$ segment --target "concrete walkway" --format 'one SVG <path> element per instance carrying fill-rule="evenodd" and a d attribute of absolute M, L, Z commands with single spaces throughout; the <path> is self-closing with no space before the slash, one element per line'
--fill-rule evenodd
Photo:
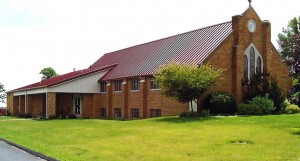
<path fill-rule="evenodd" d="M 16 144 L 6 140 L 2 139 L 0 139 L 0 161 L 57 161 L 56 159 L 48 157 L 42 154 L 36 152 L 29 149 Z"/>
<path fill-rule="evenodd" d="M 36 156 L 22 150 L 8 144 L 2 141 L 0 141 L 0 161 L 47 161 L 45 160 L 40 158 Z"/>

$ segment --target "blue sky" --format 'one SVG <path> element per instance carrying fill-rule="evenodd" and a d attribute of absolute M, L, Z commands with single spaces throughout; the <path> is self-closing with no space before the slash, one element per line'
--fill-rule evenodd
<path fill-rule="evenodd" d="M 73 68 L 82 69 L 88 67 L 105 53 L 174 35 L 231 20 L 231 16 L 243 13 L 248 7 L 248 0 L 242 0 L 125 0 L 111 0 L 107 1 L 101 0 L 0 0 L 0 59 L 1 65 L 0 82 L 4 85 L 6 90 L 10 90 L 39 81 L 41 76 L 39 73 L 42 68 L 47 67 L 52 67 L 60 74 L 71 72 Z M 272 25 L 272 43 L 277 46 L 276 40 L 283 27 L 287 27 L 287 22 L 292 18 L 299 15 L 300 0 L 253 0 L 252 5 L 262 20 L 269 20 Z"/>

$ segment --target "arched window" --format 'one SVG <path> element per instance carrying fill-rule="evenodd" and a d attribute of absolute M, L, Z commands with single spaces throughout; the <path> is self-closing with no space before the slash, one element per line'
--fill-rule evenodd
<path fill-rule="evenodd" d="M 244 79 L 245 81 L 248 80 L 248 59 L 247 55 L 244 55 Z"/>
<path fill-rule="evenodd" d="M 252 76 L 255 75 L 255 52 L 253 47 L 251 47 L 250 50 L 250 80 Z"/>
<path fill-rule="evenodd" d="M 262 61 L 260 57 L 257 58 L 257 64 L 256 62 L 257 68 L 257 73 L 262 73 Z"/>

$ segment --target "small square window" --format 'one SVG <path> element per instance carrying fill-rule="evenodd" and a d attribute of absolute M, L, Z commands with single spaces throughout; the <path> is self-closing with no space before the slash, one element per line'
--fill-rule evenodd
<path fill-rule="evenodd" d="M 121 88 L 122 80 L 115 80 L 114 83 L 114 91 L 121 91 Z"/>
<path fill-rule="evenodd" d="M 101 108 L 100 111 L 100 117 L 107 117 L 106 108 Z"/>
<path fill-rule="evenodd" d="M 139 109 L 137 108 L 132 108 L 131 111 L 131 118 L 139 118 Z"/>
<path fill-rule="evenodd" d="M 150 117 L 161 117 L 161 109 L 150 109 Z"/>
<path fill-rule="evenodd" d="M 121 117 L 121 108 L 114 108 L 114 109 L 115 114 L 114 112 L 115 116 L 114 114 L 115 118 Z"/>
<path fill-rule="evenodd" d="M 106 91 L 107 82 L 100 82 L 100 92 L 105 93 Z"/>
<path fill-rule="evenodd" d="M 140 79 L 136 78 L 134 79 L 132 79 L 131 82 L 131 90 L 139 90 L 140 83 Z"/>
<path fill-rule="evenodd" d="M 151 89 L 160 89 L 160 84 L 153 79 L 155 78 L 151 79 Z"/>

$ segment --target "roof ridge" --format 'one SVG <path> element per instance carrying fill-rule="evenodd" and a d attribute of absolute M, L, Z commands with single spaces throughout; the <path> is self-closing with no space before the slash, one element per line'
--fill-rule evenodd
<path fill-rule="evenodd" d="M 136 47 L 144 45 L 153 43 L 158 41 L 162 41 L 163 40 L 172 38 L 177 36 L 186 34 L 194 32 L 199 30 L 203 30 L 209 28 L 217 26 L 224 24 L 230 23 L 233 21 L 225 21 L 227 22 L 220 23 L 213 25 L 208 26 L 201 28 L 197 29 L 182 33 L 170 36 L 163 38 L 162 38 L 155 40 L 144 43 L 143 43 L 136 45 L 135 45 L 128 47 L 118 50 L 117 50 L 110 52 L 104 54 L 104 55 L 120 51 L 125 50 Z"/>

